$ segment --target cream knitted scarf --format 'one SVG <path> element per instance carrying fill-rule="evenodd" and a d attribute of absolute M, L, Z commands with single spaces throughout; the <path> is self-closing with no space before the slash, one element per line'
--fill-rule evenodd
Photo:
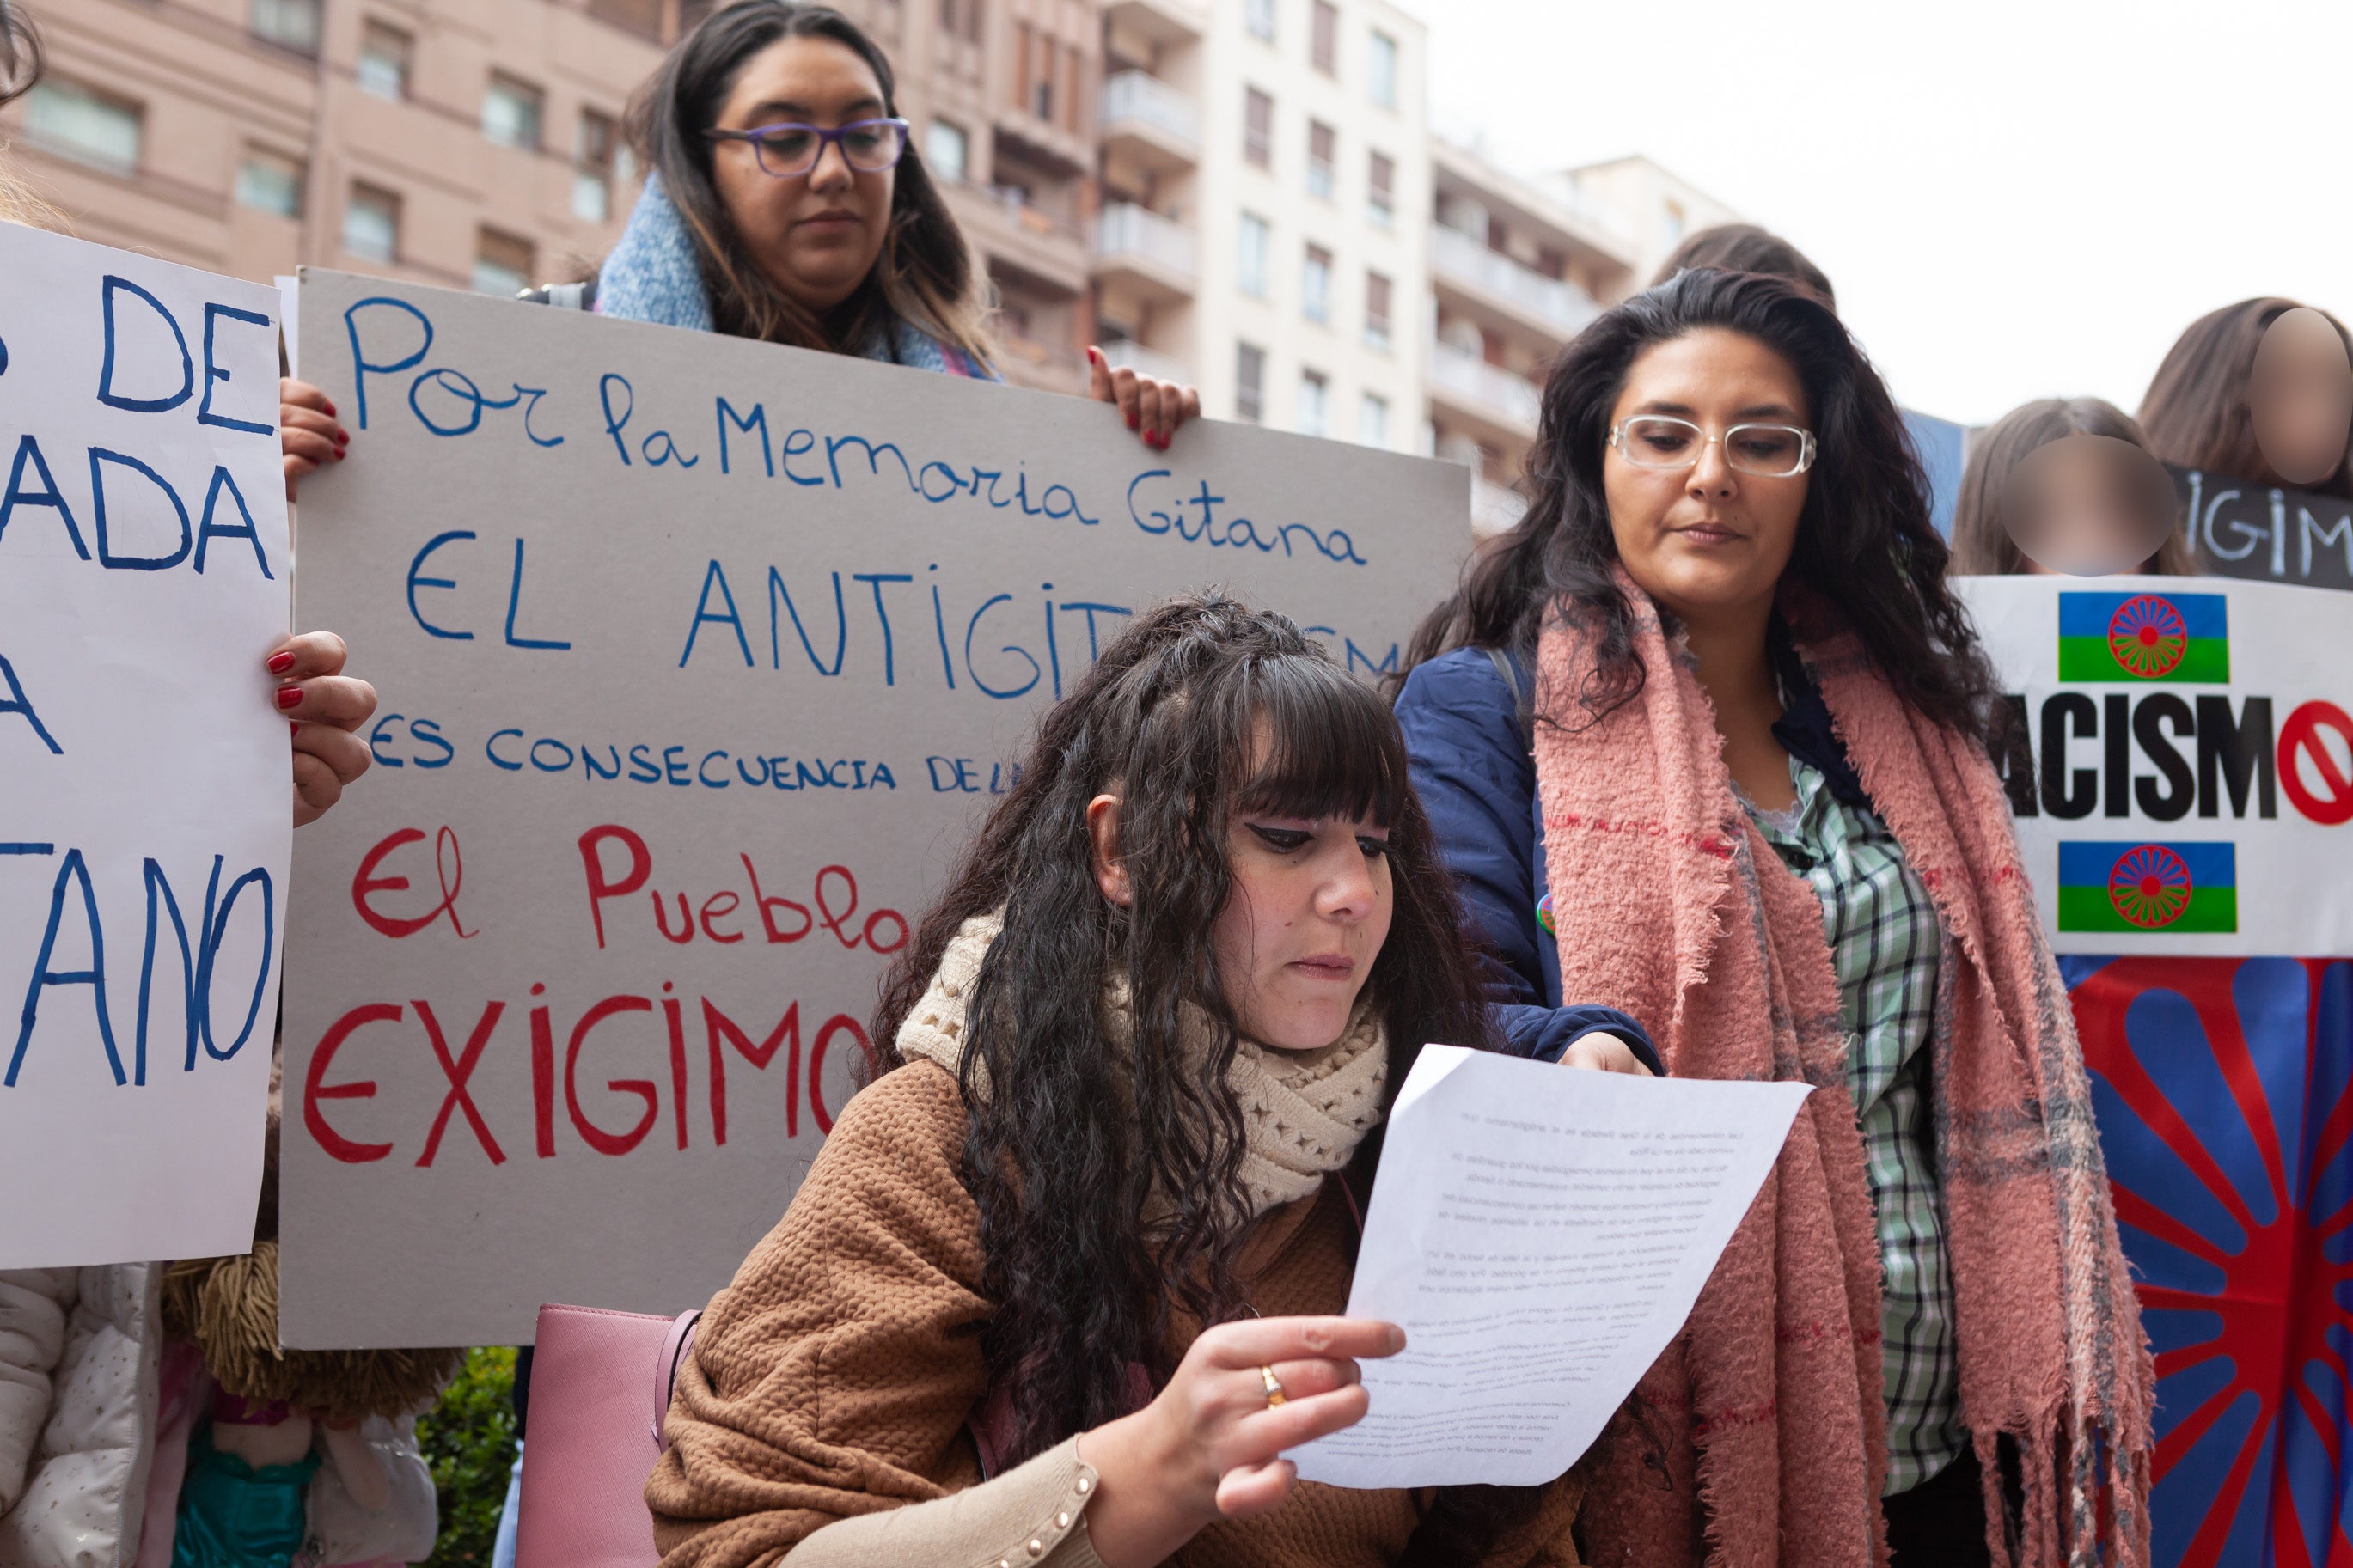
<path fill-rule="evenodd" d="M 1226 1079 L 1244 1115 L 1247 1142 L 1240 1174 L 1254 1215 L 1314 1194 L 1325 1174 L 1343 1169 L 1380 1116 L 1387 1067 L 1385 1031 L 1377 1011 L 1361 996 L 1343 1035 L 1331 1045 L 1306 1053 L 1271 1050 L 1242 1038 Z M 895 1043 L 903 1058 L 928 1059 L 957 1074 L 965 1050 L 965 1009 L 986 953 L 1003 928 L 1001 912 L 967 920 L 950 942 L 929 987 L 900 1027 Z M 1103 1010 L 1107 1047 L 1124 1051 L 1131 1037 L 1132 1014 L 1123 978 L 1107 989 Z M 1207 1016 L 1187 1009 L 1186 1048 L 1206 1054 L 1213 1036 Z M 987 1094 L 987 1085 L 976 1075 L 975 1091 Z"/>

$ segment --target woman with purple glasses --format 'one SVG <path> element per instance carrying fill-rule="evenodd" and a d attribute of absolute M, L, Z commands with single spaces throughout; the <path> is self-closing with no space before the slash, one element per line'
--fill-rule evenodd
<path fill-rule="evenodd" d="M 738 0 L 710 16 L 675 47 L 633 104 L 630 132 L 650 175 L 622 238 L 592 282 L 542 290 L 534 297 L 626 319 L 714 331 L 982 379 L 998 379 L 985 324 L 987 281 L 896 110 L 892 68 L 879 46 L 839 11 L 787 0 Z M 1099 349 L 1089 349 L 1092 397 L 1118 405 L 1131 427 L 1157 450 L 1200 405 L 1195 390 L 1112 367 Z"/>

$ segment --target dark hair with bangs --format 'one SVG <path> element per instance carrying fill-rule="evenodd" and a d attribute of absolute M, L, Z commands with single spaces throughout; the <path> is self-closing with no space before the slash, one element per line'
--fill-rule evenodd
<path fill-rule="evenodd" d="M 1012 1388 L 1021 1458 L 1129 1412 L 1129 1365 L 1142 1363 L 1159 1385 L 1174 1369 L 1168 1333 L 1178 1313 L 1214 1325 L 1244 1310 L 1231 1268 L 1251 1219 L 1239 1175 L 1246 1129 L 1225 1078 L 1240 1037 L 1208 933 L 1232 889 L 1226 835 L 1237 809 L 1307 817 L 1368 816 L 1390 830 L 1392 925 L 1366 982 L 1387 1026 L 1392 1096 L 1424 1041 L 1492 1044 L 1454 892 L 1409 782 L 1404 742 L 1381 696 L 1350 677 L 1282 616 L 1203 594 L 1143 612 L 1041 721 L 1013 790 L 997 805 L 885 979 L 871 1032 L 878 1072 L 901 1062 L 892 1043 L 964 921 L 1001 909 L 1005 921 L 969 999 L 963 1085 L 972 1115 L 965 1176 L 979 1207 L 993 1318 L 984 1341 L 994 1381 Z M 1413 1561 L 1490 1537 L 1527 1506 L 1514 1491 L 1464 1488 L 1424 1523 Z M 1086 820 L 1089 802 L 1104 793 L 1121 796 L 1120 845 L 1133 901 L 1113 907 L 1097 887 Z M 1134 1050 L 1116 1058 L 1104 1046 L 1103 998 L 1123 978 L 1132 999 Z M 1217 1043 L 1206 1059 L 1187 1059 L 1180 1031 L 1187 1006 L 1211 1020 Z M 1156 1192 L 1171 1212 L 1146 1230 L 1145 1205 Z"/>

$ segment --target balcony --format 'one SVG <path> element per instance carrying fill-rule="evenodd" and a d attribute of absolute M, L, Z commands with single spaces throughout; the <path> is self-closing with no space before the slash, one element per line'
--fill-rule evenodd
<path fill-rule="evenodd" d="M 1432 395 L 1467 419 L 1504 438 L 1492 443 L 1503 447 L 1534 439 L 1537 430 L 1542 393 L 1535 384 L 1440 341 L 1430 343 L 1430 379 Z"/>
<path fill-rule="evenodd" d="M 1200 110 L 1195 99 L 1143 70 L 1125 70 L 1109 77 L 1103 84 L 1101 109 L 1101 131 L 1107 153 L 1126 153 L 1152 173 L 1166 173 L 1191 167 L 1198 162 L 1200 143 Z"/>
<path fill-rule="evenodd" d="M 1574 286 L 1545 276 L 1469 236 L 1441 224 L 1430 229 L 1430 258 L 1434 282 L 1452 288 L 1489 311 L 1503 311 L 1556 342 L 1567 341 L 1602 312 L 1600 307 Z"/>
<path fill-rule="evenodd" d="M 1170 45 L 1200 40 L 1206 32 L 1208 18 L 1205 0 L 1098 0 L 1101 13 L 1108 22 L 1158 44 Z"/>
<path fill-rule="evenodd" d="M 1096 276 L 1125 283 L 1148 302 L 1189 298 L 1197 287 L 1198 271 L 1197 237 L 1193 230 L 1135 204 L 1119 203 L 1107 205 L 1098 217 L 1094 247 Z"/>
<path fill-rule="evenodd" d="M 1129 368 L 1143 375 L 1180 385 L 1191 384 L 1194 377 L 1190 366 L 1175 357 L 1130 340 L 1118 340 L 1100 345 L 1111 366 Z"/>
<path fill-rule="evenodd" d="M 1021 188 L 1007 185 L 992 187 L 964 182 L 944 184 L 951 210 L 993 274 L 1002 263 L 1010 262 L 1067 296 L 1082 292 L 1090 275 L 1088 248 L 1084 234 L 1060 215 L 1035 203 Z"/>

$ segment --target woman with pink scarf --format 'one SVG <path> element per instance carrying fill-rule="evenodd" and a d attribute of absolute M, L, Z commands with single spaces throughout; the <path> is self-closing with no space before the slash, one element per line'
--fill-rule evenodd
<path fill-rule="evenodd" d="M 2077 1043 L 1989 759 L 2001 699 L 1966 615 L 1942 584 L 1947 552 L 1931 525 L 1926 481 L 1889 393 L 1828 307 L 1786 279 L 1700 268 L 1637 296 L 1595 321 L 1563 353 L 1546 390 L 1524 521 L 1484 550 L 1417 636 L 1398 704 L 1420 791 L 1489 948 L 1493 999 L 1539 1010 L 1569 994 L 1623 1008 L 1649 1027 L 1674 1076 L 1809 1080 L 1818 1090 L 1684 1329 L 1629 1405 L 1586 1512 L 1587 1560 L 1615 1564 L 2048 1564 L 2147 1563 L 2152 1368 L 2120 1250 Z"/>

